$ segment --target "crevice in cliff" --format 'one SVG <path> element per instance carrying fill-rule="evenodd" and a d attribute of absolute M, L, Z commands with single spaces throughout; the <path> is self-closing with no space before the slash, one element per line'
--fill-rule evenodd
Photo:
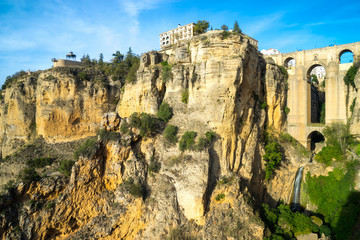
<path fill-rule="evenodd" d="M 214 149 L 212 143 L 212 146 L 208 149 L 209 157 L 208 177 L 206 190 L 203 196 L 203 200 L 204 216 L 209 210 L 210 200 L 212 193 L 216 186 L 217 181 L 220 175 L 220 162 L 219 157 Z"/>

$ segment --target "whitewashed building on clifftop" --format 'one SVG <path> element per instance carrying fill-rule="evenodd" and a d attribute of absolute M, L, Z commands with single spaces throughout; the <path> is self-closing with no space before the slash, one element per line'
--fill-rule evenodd
<path fill-rule="evenodd" d="M 169 46 L 183 40 L 190 39 L 194 36 L 194 23 L 192 23 L 182 26 L 179 23 L 178 27 L 169 31 L 159 34 L 160 38 L 160 45 L 161 49 L 162 49 L 167 46 Z"/>

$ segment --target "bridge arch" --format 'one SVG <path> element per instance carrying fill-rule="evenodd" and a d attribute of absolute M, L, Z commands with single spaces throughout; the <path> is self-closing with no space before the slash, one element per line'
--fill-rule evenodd
<path fill-rule="evenodd" d="M 315 151 L 320 149 L 316 149 L 318 144 L 318 148 L 322 147 L 323 143 L 324 145 L 325 138 L 323 134 L 321 132 L 317 131 L 313 131 L 308 135 L 307 140 L 307 149 L 311 151 Z"/>
<path fill-rule="evenodd" d="M 354 54 L 352 50 L 348 48 L 341 50 L 339 53 L 338 57 L 340 64 L 349 63 L 355 62 L 354 61 Z"/>
<path fill-rule="evenodd" d="M 295 58 L 291 57 L 289 57 L 285 59 L 284 63 L 284 67 L 287 68 L 295 67 L 296 65 L 296 63 Z"/>
<path fill-rule="evenodd" d="M 315 63 L 310 66 L 306 73 L 307 84 L 308 82 L 307 91 L 307 122 L 310 123 L 320 123 L 325 124 L 325 87 L 326 69 L 324 65 L 320 63 Z"/>

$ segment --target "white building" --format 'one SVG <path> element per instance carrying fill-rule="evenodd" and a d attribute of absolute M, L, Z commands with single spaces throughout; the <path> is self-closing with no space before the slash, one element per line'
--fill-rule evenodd
<path fill-rule="evenodd" d="M 167 46 L 171 45 L 183 40 L 190 39 L 194 36 L 194 23 L 192 23 L 182 26 L 179 23 L 178 27 L 169 31 L 159 34 L 160 38 L 160 47 L 163 48 Z"/>
<path fill-rule="evenodd" d="M 281 52 L 276 49 L 271 49 L 273 48 L 266 50 L 264 49 L 259 52 L 262 53 L 264 55 L 272 55 L 281 54 L 279 53 Z"/>

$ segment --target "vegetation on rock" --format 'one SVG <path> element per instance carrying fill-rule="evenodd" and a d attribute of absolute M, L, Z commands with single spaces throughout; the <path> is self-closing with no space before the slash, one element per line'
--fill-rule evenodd
<path fill-rule="evenodd" d="M 79 147 L 74 153 L 74 157 L 77 161 L 78 160 L 80 156 L 86 157 L 90 157 L 94 150 L 97 144 L 97 141 L 95 137 L 90 137 L 92 138 L 89 138 L 84 142 Z"/>
<path fill-rule="evenodd" d="M 182 136 L 179 143 L 179 148 L 182 152 L 186 150 L 193 150 L 195 146 L 195 139 L 197 135 L 197 133 L 193 131 L 186 131 Z"/>
<path fill-rule="evenodd" d="M 29 168 L 29 167 L 22 170 L 19 176 L 19 180 L 23 182 L 24 184 L 28 184 L 34 181 L 39 181 L 41 178 L 37 172 L 36 172 L 35 168 Z"/>
<path fill-rule="evenodd" d="M 178 131 L 178 127 L 173 125 L 167 125 L 163 133 L 164 134 L 164 138 L 166 139 L 169 144 L 175 144 L 178 140 L 177 135 Z"/>
<path fill-rule="evenodd" d="M 164 121 L 166 123 L 170 120 L 173 114 L 172 108 L 170 107 L 168 103 L 164 102 L 161 103 L 163 104 L 161 104 L 158 112 L 157 113 L 157 117 Z"/>
<path fill-rule="evenodd" d="M 154 135 L 153 134 L 157 131 L 157 127 L 158 125 L 155 118 L 150 115 L 151 114 L 143 113 L 140 114 L 136 112 L 130 116 L 130 127 L 134 127 L 139 129 L 140 130 L 140 134 L 142 137 Z"/>
<path fill-rule="evenodd" d="M 263 238 L 266 240 L 294 239 L 298 236 L 302 234 L 312 233 L 312 232 L 321 234 L 322 233 L 329 235 L 330 231 L 328 227 L 325 225 L 318 226 L 317 224 L 313 223 L 312 218 L 303 214 L 299 212 L 293 212 L 288 205 L 281 204 L 276 208 L 272 209 L 266 204 L 262 204 L 261 216 L 264 221 L 269 228 L 272 234 L 270 236 Z"/>
<path fill-rule="evenodd" d="M 242 30 L 241 30 L 237 21 L 235 21 L 233 29 L 233 32 L 238 34 L 242 33 Z"/>
<path fill-rule="evenodd" d="M 194 26 L 194 34 L 197 35 L 204 33 L 208 30 L 209 26 L 209 22 L 204 20 L 198 20 L 196 24 Z"/>
<path fill-rule="evenodd" d="M 167 61 L 163 61 L 165 62 L 161 62 L 162 68 L 162 80 L 164 83 L 173 78 L 172 71 L 172 65 L 169 65 Z"/>
<path fill-rule="evenodd" d="M 65 177 L 69 177 L 71 173 L 72 166 L 74 165 L 74 161 L 70 160 L 63 159 L 60 163 L 59 171 L 65 175 Z"/>
<path fill-rule="evenodd" d="M 182 97 L 181 102 L 185 103 L 186 105 L 188 103 L 189 95 L 189 89 L 188 88 L 186 89 L 185 90 L 182 94 Z"/>
<path fill-rule="evenodd" d="M 268 142 L 265 147 L 265 154 L 263 155 L 263 159 L 266 163 L 265 164 L 265 180 L 269 180 L 271 177 L 273 173 L 273 171 L 279 167 L 282 159 L 283 157 L 280 144 L 274 141 L 270 142 Z"/>
<path fill-rule="evenodd" d="M 351 85 L 354 88 L 356 88 L 354 80 L 355 78 L 356 72 L 357 74 L 359 67 L 360 69 L 360 62 L 356 62 L 350 67 L 346 73 L 346 74 L 343 79 L 346 85 L 349 86 Z"/>

